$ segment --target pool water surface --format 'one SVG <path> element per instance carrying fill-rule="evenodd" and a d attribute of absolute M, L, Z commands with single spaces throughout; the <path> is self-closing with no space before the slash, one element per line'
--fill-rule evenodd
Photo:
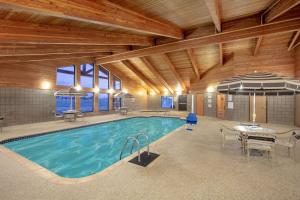
<path fill-rule="evenodd" d="M 9 142 L 4 144 L 5 147 L 13 151 L 38 164 L 60 176 L 68 178 L 78 178 L 88 176 L 99 172 L 115 163 L 119 160 L 121 150 L 128 136 L 135 135 L 139 133 L 146 133 L 149 137 L 150 143 L 155 141 L 183 125 L 185 121 L 177 118 L 157 117 L 137 117 L 103 123 L 74 129 L 59 131 L 44 135 Z M 128 148 L 123 152 L 123 158 L 130 154 L 131 146 L 129 142 Z M 141 146 L 145 146 L 146 142 L 144 138 L 140 137 Z"/>

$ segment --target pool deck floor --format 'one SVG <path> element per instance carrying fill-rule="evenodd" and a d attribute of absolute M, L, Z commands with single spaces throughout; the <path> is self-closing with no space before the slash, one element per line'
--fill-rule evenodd
<path fill-rule="evenodd" d="M 217 199 L 244 200 L 253 199 L 258 200 L 262 199 L 271 200 L 300 200 L 300 144 L 297 148 L 297 162 L 287 156 L 287 149 L 280 147 L 276 149 L 276 156 L 271 163 L 266 156 L 252 156 L 250 162 L 247 162 L 247 157 L 242 153 L 238 142 L 228 142 L 222 149 L 219 127 L 223 124 L 231 126 L 239 122 L 226 121 L 205 117 L 200 117 L 193 131 L 187 131 L 182 127 L 149 147 L 151 151 L 161 155 L 146 168 L 135 165 L 123 160 L 109 170 L 96 174 L 94 179 L 80 183 L 70 184 L 54 182 L 42 176 L 19 160 L 14 158 L 0 149 L 0 200 L 82 200 L 109 200 L 113 199 L 132 200 L 148 200 L 178 199 L 213 200 Z M 110 115 L 87 117 L 84 121 L 75 123 L 59 121 L 6 127 L 1 134 L 0 140 L 15 137 L 49 131 L 57 130 L 128 117 L 137 115 L 133 113 L 127 116 L 122 116 L 114 114 Z M 294 127 L 282 125 L 274 125 L 268 124 L 267 126 L 280 131 L 287 130 Z"/>

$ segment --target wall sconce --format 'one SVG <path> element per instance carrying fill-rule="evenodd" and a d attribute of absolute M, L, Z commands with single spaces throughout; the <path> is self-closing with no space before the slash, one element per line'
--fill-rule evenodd
<path fill-rule="evenodd" d="M 150 94 L 152 96 L 156 95 L 157 94 L 153 91 L 151 91 Z"/>
<path fill-rule="evenodd" d="M 214 87 L 210 86 L 207 88 L 207 92 L 210 93 L 214 92 L 215 91 Z"/>
<path fill-rule="evenodd" d="M 96 87 L 92 90 L 96 93 L 99 93 L 100 89 L 97 87 Z"/>
<path fill-rule="evenodd" d="M 79 85 L 78 85 L 74 88 L 78 91 L 81 91 L 82 89 L 83 88 Z"/>
<path fill-rule="evenodd" d="M 123 89 L 122 92 L 126 94 L 128 93 L 128 90 L 127 89 Z"/>
<path fill-rule="evenodd" d="M 112 89 L 108 89 L 107 93 L 108 92 L 110 94 L 114 93 L 114 90 Z"/>
<path fill-rule="evenodd" d="M 43 81 L 41 85 L 41 88 L 47 90 L 51 88 L 51 83 L 47 81 Z"/>

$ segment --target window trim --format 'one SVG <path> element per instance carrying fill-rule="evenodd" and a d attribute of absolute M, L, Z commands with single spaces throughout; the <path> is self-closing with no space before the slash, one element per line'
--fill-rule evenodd
<path fill-rule="evenodd" d="M 105 90 L 108 89 L 106 90 L 110 89 L 110 78 L 111 74 L 109 70 L 101 65 L 98 65 L 98 76 L 97 74 L 98 80 L 98 87 L 101 91 L 101 88 L 103 90 Z M 104 70 L 108 72 L 108 79 L 107 77 L 108 81 L 108 88 L 106 88 L 104 89 L 100 87 L 100 82 L 101 76 L 100 78 L 99 74 L 101 70 L 102 67 Z"/>
<path fill-rule="evenodd" d="M 79 81 L 82 88 L 87 88 L 87 89 L 96 87 L 95 86 L 95 67 L 94 63 L 84 63 L 80 64 L 79 68 L 80 68 L 79 72 L 80 71 L 79 77 L 80 75 L 79 79 L 80 79 Z M 81 66 L 85 64 L 86 66 L 88 64 L 93 66 L 93 74 L 92 79 L 93 77 L 92 83 L 92 87 L 84 87 L 81 82 L 81 77 L 82 77 L 81 70 Z"/>
<path fill-rule="evenodd" d="M 161 106 L 160 107 L 164 109 L 173 109 L 172 104 L 174 107 L 174 97 L 172 96 L 161 96 Z M 171 97 L 172 99 L 172 103 L 171 108 L 167 107 L 163 107 L 163 97 Z"/>
<path fill-rule="evenodd" d="M 56 71 L 55 76 L 56 74 L 56 80 L 55 78 L 56 82 L 56 86 L 63 87 L 74 87 L 76 83 L 76 75 L 77 77 L 76 72 L 76 67 L 73 63 L 72 65 L 66 66 L 60 66 L 56 67 Z M 73 81 L 73 85 L 58 85 L 57 82 L 57 77 L 58 79 L 57 75 L 58 71 L 59 68 L 63 68 L 65 67 L 73 67 L 74 69 L 74 74 L 73 74 L 74 76 Z"/>
<path fill-rule="evenodd" d="M 113 74 L 113 89 L 116 90 L 122 90 L 122 82 L 121 78 L 120 78 L 117 76 Z M 116 89 L 115 86 L 115 78 L 119 80 L 120 82 L 120 89 Z"/>
<path fill-rule="evenodd" d="M 108 93 L 98 93 L 98 111 L 101 112 L 109 112 L 110 110 L 110 94 Z M 108 96 L 108 101 L 107 110 L 101 110 L 100 107 L 100 98 L 101 94 L 107 94 Z"/>
<path fill-rule="evenodd" d="M 80 97 L 80 110 L 79 108 L 80 112 L 85 113 L 91 113 L 95 111 L 94 105 L 95 101 L 95 93 L 93 92 L 86 92 L 88 95 L 89 93 L 93 94 L 93 100 L 92 107 L 92 111 L 82 111 L 81 109 L 81 105 L 82 99 L 81 98 L 83 97 Z"/>

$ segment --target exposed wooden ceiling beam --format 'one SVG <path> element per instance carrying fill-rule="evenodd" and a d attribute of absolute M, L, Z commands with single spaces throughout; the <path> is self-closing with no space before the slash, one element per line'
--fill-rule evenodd
<path fill-rule="evenodd" d="M 261 36 L 259 37 L 255 40 L 255 46 L 253 52 L 253 56 L 256 56 L 258 52 L 262 42 L 263 37 Z"/>
<path fill-rule="evenodd" d="M 191 48 L 195 48 L 211 44 L 225 43 L 237 40 L 252 38 L 256 38 L 260 36 L 280 33 L 287 32 L 295 31 L 300 29 L 300 18 L 292 19 L 291 20 L 276 22 L 245 28 L 211 35 L 189 39 L 179 41 L 161 45 L 145 48 L 128 52 L 120 53 L 105 57 L 97 59 L 97 63 L 106 63 L 118 61 L 136 57 L 142 57 L 155 54 L 161 54 L 169 52 L 178 51 Z"/>
<path fill-rule="evenodd" d="M 182 90 L 186 90 L 187 89 L 184 82 L 181 78 L 180 74 L 177 71 L 175 67 L 175 66 L 170 59 L 167 54 L 163 54 L 161 55 L 164 60 L 169 67 L 169 68 L 174 76 L 176 80 L 178 83 L 178 85 L 180 85 Z"/>
<path fill-rule="evenodd" d="M 56 60 L 62 59 L 81 58 L 88 57 L 92 58 L 95 57 L 108 55 L 110 53 L 77 53 L 73 54 L 69 54 L 51 55 L 45 55 L 27 56 L 0 56 L 0 63 L 14 63 L 33 62 L 39 61 Z"/>
<path fill-rule="evenodd" d="M 220 32 L 222 31 L 221 22 L 221 13 L 220 4 L 220 0 L 205 0 L 206 5 L 208 8 L 209 12 L 211 16 L 217 31 Z"/>
<path fill-rule="evenodd" d="M 150 46 L 153 44 L 153 40 L 148 37 L 137 35 L 110 32 L 87 29 L 73 28 L 63 26 L 45 25 L 20 22 L 4 20 L 0 20 L 0 43 L 12 43 L 47 44 L 71 44 L 94 45 L 129 45 Z"/>
<path fill-rule="evenodd" d="M 115 27 L 130 30 L 134 30 L 143 33 L 151 34 L 169 37 L 173 38 L 182 39 L 183 37 L 182 31 L 177 27 L 168 23 L 149 18 L 139 13 L 122 7 L 106 0 L 101 1 L 79 0 L 57 1 L 59 0 L 45 0 L 41 1 L 33 0 L 0 0 L 0 3 L 17 8 L 17 9 L 34 12 L 44 15 L 76 20 L 83 22 Z"/>
<path fill-rule="evenodd" d="M 187 49 L 187 53 L 192 65 L 193 69 L 194 72 L 196 77 L 198 78 L 196 79 L 200 79 L 200 76 L 198 63 L 196 59 L 196 57 L 194 53 L 194 50 L 192 49 Z"/>
<path fill-rule="evenodd" d="M 299 38 L 300 34 L 300 31 L 298 31 L 294 33 L 289 43 L 288 50 L 289 51 L 293 49 L 295 44 L 297 44 L 297 42 L 300 37 Z"/>
<path fill-rule="evenodd" d="M 144 75 L 135 67 L 133 63 L 128 60 L 123 60 L 125 61 L 120 61 L 130 70 L 140 79 L 150 88 L 157 93 L 160 93 L 159 89 Z"/>
<path fill-rule="evenodd" d="M 290 10 L 296 6 L 300 4 L 300 0 L 280 0 L 277 4 L 272 7 L 265 16 L 265 22 L 268 23 L 272 21 Z"/>
<path fill-rule="evenodd" d="M 219 64 L 222 65 L 224 64 L 223 49 L 223 44 L 221 43 L 219 43 Z"/>
<path fill-rule="evenodd" d="M 127 51 L 129 50 L 128 46 L 124 46 L 102 45 L 104 46 L 96 45 L 83 45 L 85 46 L 79 45 L 51 45 L 29 44 L 7 44 L 4 43 L 0 44 L 0 56 L 11 56 L 32 55 L 44 55 L 55 54 L 78 53 L 109 52 L 118 53 Z"/>
<path fill-rule="evenodd" d="M 143 60 L 142 61 L 147 67 L 154 75 L 155 76 L 158 78 L 162 85 L 164 85 L 171 94 L 174 94 L 174 91 L 162 76 L 160 73 L 146 57 L 143 57 L 139 59 Z"/>

